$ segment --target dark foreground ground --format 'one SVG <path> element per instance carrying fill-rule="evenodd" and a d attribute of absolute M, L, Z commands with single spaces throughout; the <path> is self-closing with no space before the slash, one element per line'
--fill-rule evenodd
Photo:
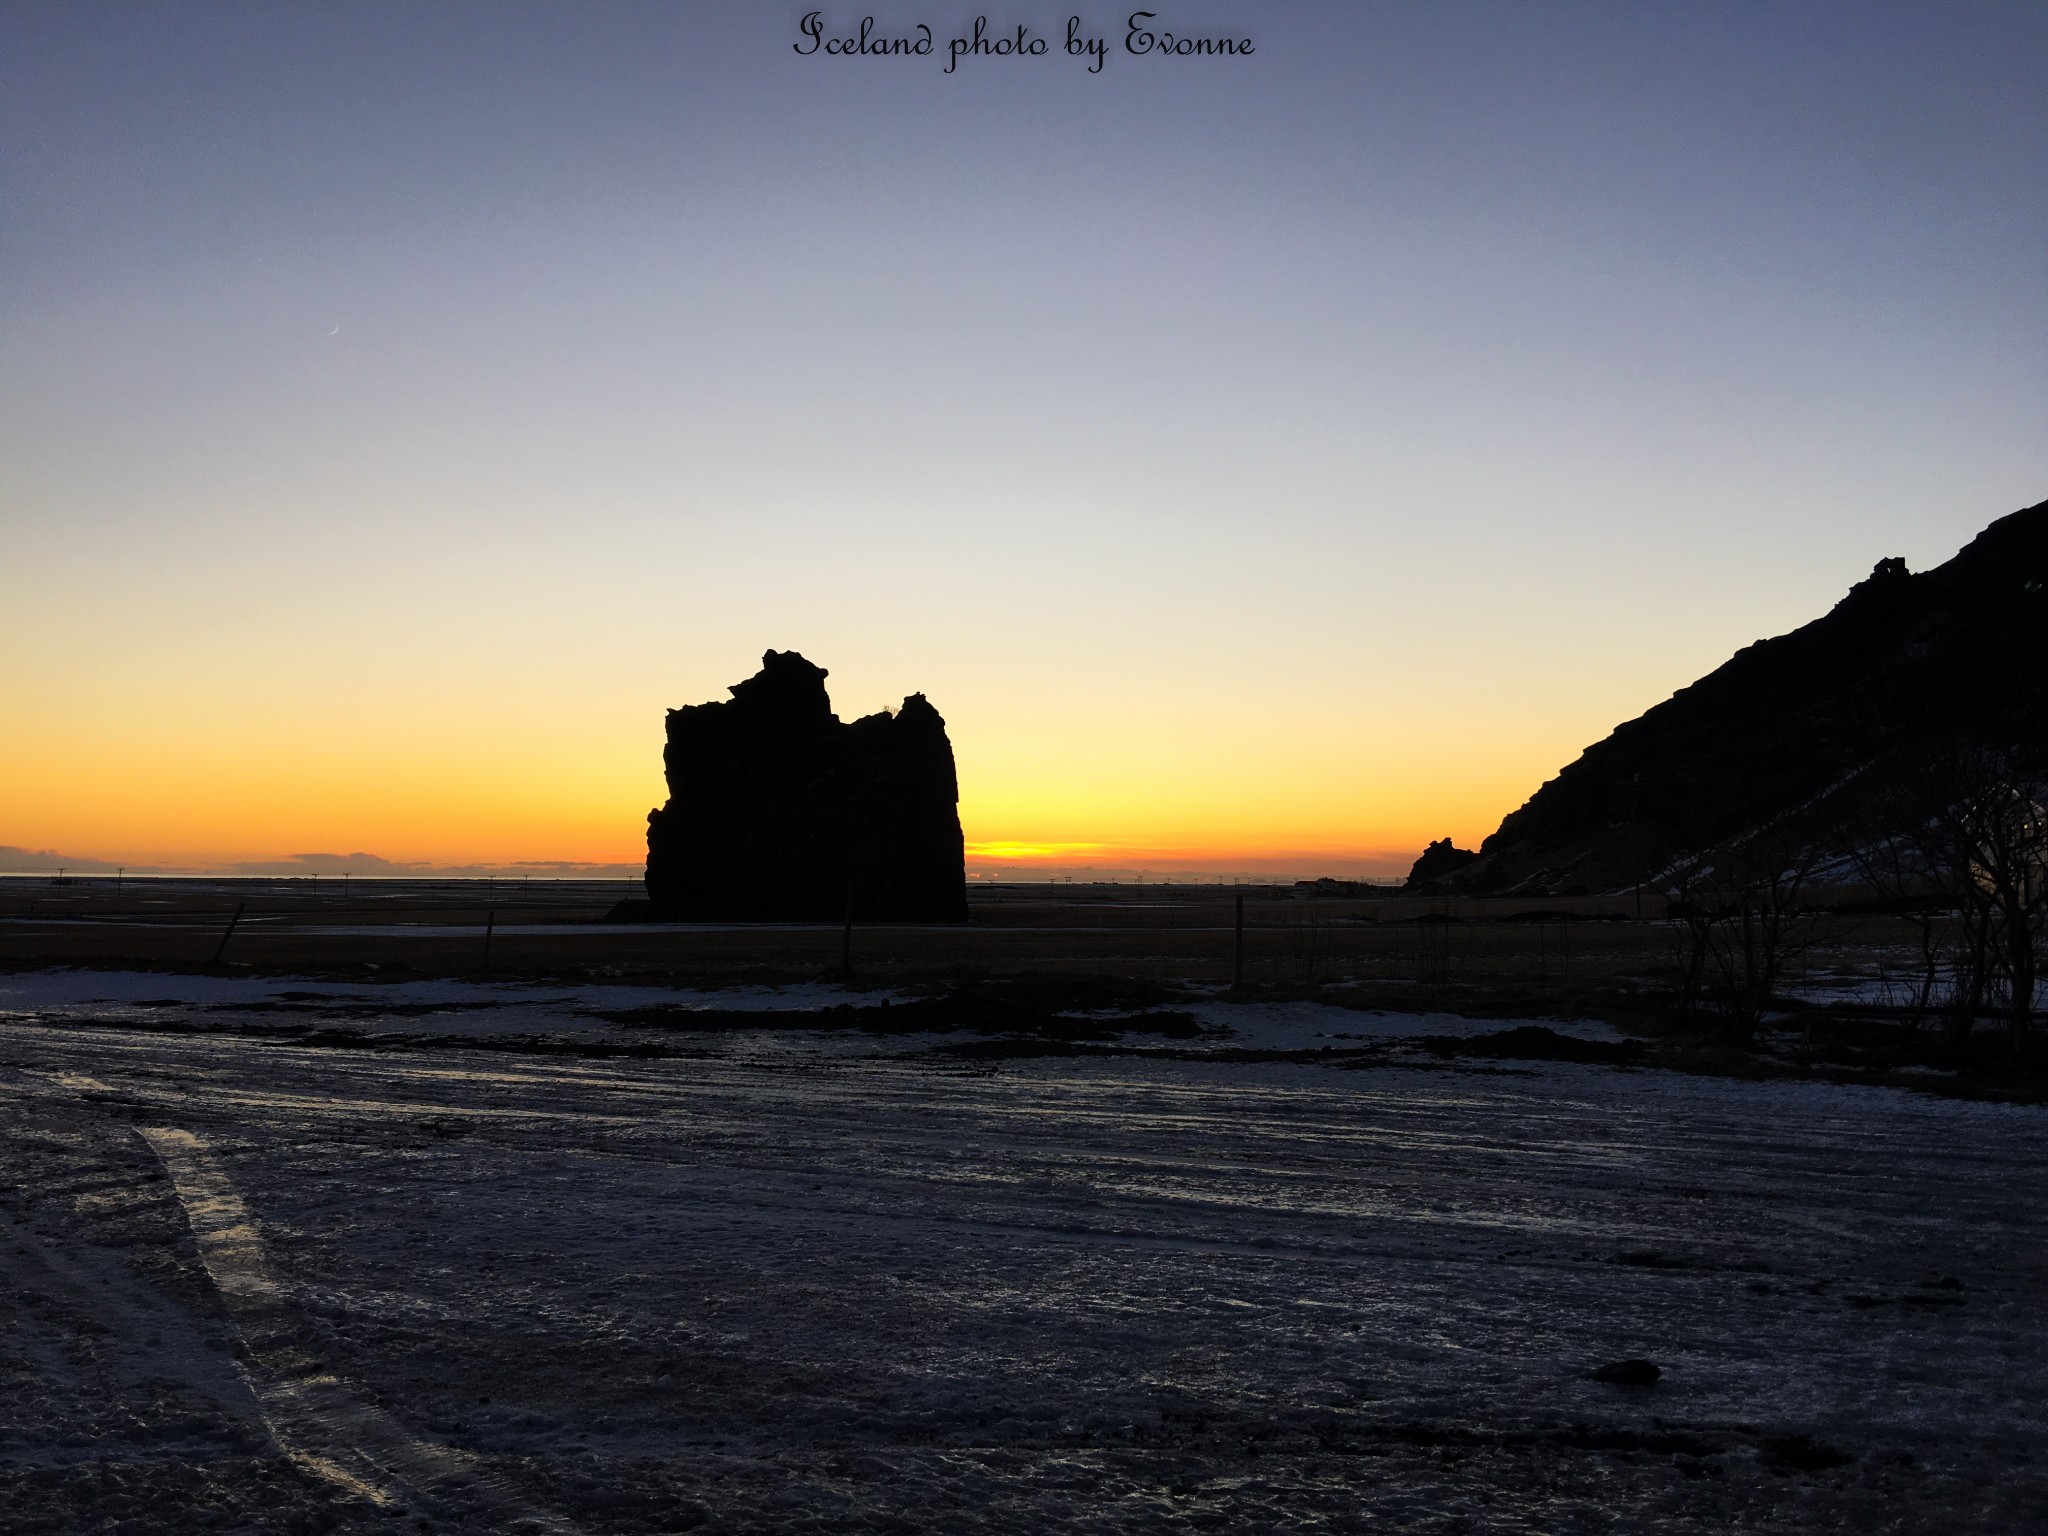
<path fill-rule="evenodd" d="M 856 923 L 850 945 L 841 925 L 610 924 L 602 920 L 622 898 L 642 895 L 637 882 L 225 880 L 114 880 L 97 875 L 60 884 L 47 877 L 0 877 L 0 960 L 289 971 L 360 970 L 431 975 L 626 976 L 702 981 L 806 979 L 849 959 L 868 980 L 1056 969 L 1296 988 L 1365 977 L 1522 982 L 1554 995 L 1592 978 L 1658 964 L 1669 946 L 1655 898 L 1558 901 L 1297 900 L 1284 887 L 1015 885 L 973 887 L 970 924 L 941 927 Z M 1236 937 L 1239 898 L 1244 909 L 1244 938 Z"/>
<path fill-rule="evenodd" d="M 342 956 L 295 977 L 165 970 L 23 966 L 0 981 L 0 1528 L 10 1531 L 844 1531 L 2009 1532 L 2048 1528 L 2047 1119 L 2040 1108 L 1822 1081 L 1746 1081 L 1642 1067 L 1613 1024 L 1391 1011 L 1279 991 L 1304 953 L 1274 948 L 1267 996 L 1233 1002 L 1217 979 L 1162 997 L 1160 980 L 1003 992 L 979 1011 L 919 1014 L 912 991 L 874 982 L 679 989 L 673 976 L 609 975 L 432 975 L 430 934 L 389 940 L 377 974 Z M 1607 1385 L 1588 1372 L 1636 1356 L 1660 1365 L 1654 1386 Z"/>

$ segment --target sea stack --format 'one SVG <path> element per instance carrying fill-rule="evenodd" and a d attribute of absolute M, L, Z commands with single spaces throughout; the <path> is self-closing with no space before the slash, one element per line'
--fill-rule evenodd
<path fill-rule="evenodd" d="M 732 699 L 668 711 L 664 762 L 669 801 L 648 814 L 647 890 L 659 915 L 693 921 L 838 921 L 849 914 L 862 921 L 963 922 L 967 919 L 963 846 L 953 754 L 942 717 L 920 693 L 907 697 L 900 708 L 842 723 L 833 712 L 824 684 L 828 673 L 797 653 L 769 650 L 755 676 L 730 688 Z"/>

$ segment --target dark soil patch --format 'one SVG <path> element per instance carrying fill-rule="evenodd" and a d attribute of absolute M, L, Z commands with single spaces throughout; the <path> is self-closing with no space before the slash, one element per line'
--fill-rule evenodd
<path fill-rule="evenodd" d="M 1184 1010 L 1141 1006 L 1157 998 L 1161 990 L 1112 978 L 1033 976 L 999 982 L 977 981 L 940 994 L 868 1005 L 841 1004 L 826 1008 L 761 1011 L 697 1008 L 682 1004 L 586 1011 L 584 1015 L 631 1027 L 696 1033 L 753 1030 L 859 1030 L 879 1034 L 967 1032 L 995 1036 L 1020 1036 L 1059 1042 L 1107 1041 L 1133 1033 L 1178 1040 L 1196 1038 L 1203 1031 L 1194 1016 Z"/>
<path fill-rule="evenodd" d="M 1418 1042 L 1421 1048 L 1440 1056 L 1467 1056 L 1497 1059 L 1575 1062 L 1614 1065 L 1630 1064 L 1638 1059 L 1639 1043 L 1627 1040 L 1616 1042 L 1588 1040 L 1560 1033 L 1543 1026 L 1529 1025 L 1476 1037 L 1431 1037 Z"/>
<path fill-rule="evenodd" d="M 1827 1470 L 1848 1464 L 1855 1459 L 1851 1454 L 1805 1434 L 1763 1438 L 1758 1447 L 1768 1468 L 1781 1474 L 1796 1472 L 1809 1473 Z"/>

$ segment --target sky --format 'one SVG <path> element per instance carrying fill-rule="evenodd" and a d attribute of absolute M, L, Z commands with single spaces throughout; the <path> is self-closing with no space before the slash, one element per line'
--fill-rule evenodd
<path fill-rule="evenodd" d="M 9 4 L 0 7 L 0 798 L 0 865 L 48 856 L 162 867 L 497 867 L 631 869 L 661 787 L 663 710 L 721 697 L 777 648 L 822 664 L 846 719 L 926 693 L 950 724 L 973 869 L 1392 875 L 1436 836 L 1472 846 L 1585 746 L 1760 638 L 1818 617 L 1882 556 L 1938 564 L 1993 518 L 2048 497 L 2048 12 L 2040 4 L 1145 3 L 1160 33 L 1249 40 L 1250 54 L 1141 57 L 1124 46 L 1132 7 L 879 0 L 821 10 L 824 35 L 934 33 L 931 57 L 801 55 L 800 3 Z M 976 16 L 1050 40 L 1043 57 L 946 57 Z M 1097 72 L 1062 48 L 1069 15 L 1108 45 Z"/>

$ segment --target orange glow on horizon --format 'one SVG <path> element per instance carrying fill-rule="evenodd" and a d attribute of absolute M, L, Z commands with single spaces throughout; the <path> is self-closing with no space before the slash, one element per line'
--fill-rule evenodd
<path fill-rule="evenodd" d="M 1108 845 L 1092 842 L 1038 842 L 990 841 L 967 843 L 965 852 L 968 859 L 984 859 L 1008 862 L 1026 862 L 1068 858 L 1103 851 Z"/>
<path fill-rule="evenodd" d="M 717 694 L 702 679 L 609 678 L 600 666 L 503 666 L 481 676 L 448 662 L 392 661 L 324 689 L 305 687 L 290 655 L 255 652 L 198 679 L 164 661 L 156 678 L 103 671 L 69 694 L 34 674 L 0 685 L 0 703 L 40 728 L 0 743 L 0 846 L 135 866 L 214 871 L 308 854 L 356 855 L 417 866 L 641 865 L 646 811 L 663 801 L 660 707 Z M 1329 703 L 1272 689 L 1233 696 L 1190 676 L 1079 689 L 1073 669 L 1046 681 L 988 677 L 976 669 L 943 676 L 920 656 L 867 661 L 833 678 L 834 706 L 847 717 L 884 704 L 905 679 L 928 686 L 954 741 L 968 862 L 981 871 L 1074 869 L 1387 875 L 1404 872 L 1428 841 L 1445 836 L 1472 847 L 1610 720 L 1634 711 L 1595 700 L 1540 715 L 1493 699 L 1469 715 L 1424 710 L 1402 695 Z M 703 666 L 711 677 L 739 674 L 744 665 L 719 654 Z"/>
<path fill-rule="evenodd" d="M 658 759 L 645 740 L 554 738 L 490 742 L 507 750 L 494 756 L 463 729 L 344 742 L 277 731 L 270 723 L 208 738 L 192 733 L 86 730 L 7 751 L 1 845 L 111 863 L 202 870 L 316 854 L 363 854 L 400 864 L 485 866 L 553 862 L 637 866 L 644 858 L 644 815 L 663 798 Z M 1067 771 L 1049 771 L 1042 748 L 1020 764 L 967 744 L 962 815 L 969 865 L 1020 872 L 1060 868 L 1402 872 L 1430 839 L 1450 835 L 1466 846 L 1485 836 L 1546 775 L 1497 758 L 1463 782 L 1354 771 L 1345 763 L 1211 762 L 1169 772 L 1155 737 L 1131 743 L 1115 765 L 1096 760 Z"/>

